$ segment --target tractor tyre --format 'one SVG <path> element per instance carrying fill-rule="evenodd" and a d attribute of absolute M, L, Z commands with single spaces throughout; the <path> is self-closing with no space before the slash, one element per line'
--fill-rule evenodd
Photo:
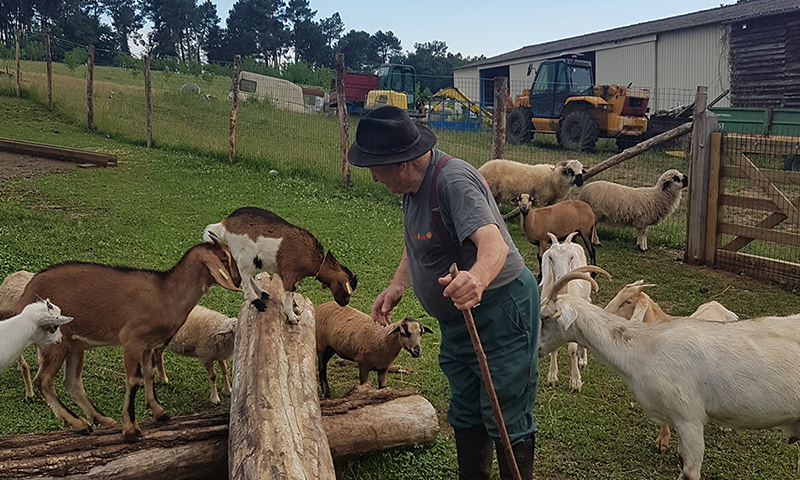
<path fill-rule="evenodd" d="M 523 107 L 516 107 L 508 115 L 506 123 L 506 138 L 508 143 L 513 144 L 525 144 L 530 142 L 533 136 L 532 113 L 529 108 Z"/>
<path fill-rule="evenodd" d="M 594 151 L 597 140 L 599 136 L 599 128 L 596 120 L 588 110 L 576 110 L 565 117 L 559 126 L 558 139 L 560 144 L 569 150 L 590 152 Z"/>

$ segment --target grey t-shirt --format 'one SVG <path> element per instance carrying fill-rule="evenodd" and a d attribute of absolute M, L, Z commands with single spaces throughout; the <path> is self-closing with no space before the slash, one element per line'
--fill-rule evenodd
<path fill-rule="evenodd" d="M 437 193 L 442 220 L 460 257 L 458 264 L 459 270 L 469 270 L 476 261 L 477 247 L 468 237 L 479 228 L 488 224 L 496 224 L 509 248 L 505 263 L 499 273 L 486 289 L 487 292 L 508 284 L 520 275 L 524 267 L 524 261 L 513 242 L 486 182 L 474 167 L 460 159 L 450 158 L 443 167 L 437 179 Z M 426 312 L 441 321 L 448 321 L 462 315 L 450 299 L 443 296 L 444 287 L 437 280 L 448 273 L 451 264 L 434 223 L 430 203 L 431 182 L 436 164 L 446 155 L 435 148 L 422 185 L 415 194 L 403 194 L 404 236 L 413 290 Z"/>

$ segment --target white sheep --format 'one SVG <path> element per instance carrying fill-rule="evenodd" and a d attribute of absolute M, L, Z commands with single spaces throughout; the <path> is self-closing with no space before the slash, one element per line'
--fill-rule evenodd
<path fill-rule="evenodd" d="M 319 375 L 323 396 L 329 399 L 330 393 L 327 377 L 327 363 L 335 353 L 342 358 L 356 362 L 359 369 L 359 382 L 362 384 L 368 381 L 368 373 L 373 370 L 377 371 L 379 389 L 385 387 L 387 371 L 403 348 L 416 358 L 421 354 L 420 338 L 425 333 L 433 333 L 432 330 L 409 317 L 384 327 L 374 322 L 369 315 L 348 306 L 341 307 L 334 302 L 328 302 L 315 307 L 316 333 L 316 347 L 319 365 Z"/>
<path fill-rule="evenodd" d="M 34 274 L 27 271 L 22 270 L 9 274 L 0 285 L 0 310 L 10 309 L 13 304 L 21 295 L 25 287 Z M 22 354 L 17 358 L 17 366 L 23 378 L 26 398 L 32 399 L 34 395 L 30 372 L 30 368 Z"/>
<path fill-rule="evenodd" d="M 588 302 L 578 296 L 561 292 L 569 281 L 578 279 L 596 283 L 585 273 L 571 272 L 557 281 L 550 290 L 543 292 L 541 308 L 541 334 L 539 342 L 539 355 L 543 356 L 569 340 L 585 345 L 597 359 L 622 378 L 650 420 L 659 425 L 674 425 L 678 432 L 678 452 L 683 464 L 683 479 L 700 480 L 704 448 L 704 425 L 709 422 L 736 429 L 764 429 L 780 427 L 788 434 L 790 443 L 800 440 L 800 315 L 785 317 L 768 317 L 737 322 L 713 322 L 690 318 L 677 318 L 669 322 L 633 323 Z"/>
<path fill-rule="evenodd" d="M 583 166 L 579 160 L 573 160 L 561 161 L 554 165 L 544 164 L 533 165 L 500 159 L 495 159 L 487 162 L 477 170 L 486 181 L 498 205 L 518 197 L 525 192 L 535 198 L 535 204 L 542 207 L 552 205 L 566 196 L 573 185 L 580 187 L 583 183 Z"/>
<path fill-rule="evenodd" d="M 606 305 L 605 310 L 632 321 L 642 323 L 649 323 L 661 321 L 669 321 L 679 317 L 670 316 L 663 311 L 660 306 L 643 291 L 656 285 L 652 284 L 644 284 L 642 279 L 624 286 L 610 302 Z M 710 301 L 699 306 L 689 317 L 710 321 L 725 322 L 739 320 L 738 316 L 716 301 Z M 668 425 L 661 425 L 656 441 L 656 449 L 661 453 L 666 453 L 671 433 Z"/>
<path fill-rule="evenodd" d="M 673 168 L 663 173 L 653 187 L 640 187 L 636 188 L 605 181 L 592 181 L 583 186 L 579 193 L 579 199 L 590 205 L 598 222 L 613 227 L 633 227 L 637 234 L 637 247 L 642 251 L 647 250 L 646 228 L 657 224 L 663 219 L 675 211 L 680 202 L 681 190 L 688 185 L 688 177 Z M 593 241 L 596 246 L 600 244 L 595 230 Z"/>
<path fill-rule="evenodd" d="M 209 225 L 204 229 L 203 238 L 207 241 L 214 235 L 226 242 L 238 264 L 243 281 L 242 288 L 245 300 L 260 311 L 264 311 L 267 294 L 255 281 L 254 274 L 259 269 L 277 274 L 281 277 L 284 287 L 284 311 L 288 323 L 296 324 L 298 320 L 293 294 L 297 282 L 311 276 L 320 281 L 324 288 L 329 288 L 336 302 L 342 306 L 347 305 L 357 285 L 357 276 L 338 262 L 330 251 L 326 253 L 317 239 L 309 231 L 288 222 L 273 212 L 256 207 L 244 207 L 236 210 L 221 222 Z"/>
<path fill-rule="evenodd" d="M 0 314 L 0 343 L 0 373 L 16 359 L 20 357 L 25 348 L 33 344 L 43 347 L 60 343 L 63 336 L 59 327 L 72 321 L 71 317 L 63 316 L 59 307 L 46 300 L 41 299 L 25 306 L 19 314 L 11 316 L 9 310 L 3 310 Z"/>
<path fill-rule="evenodd" d="M 216 374 L 214 368 L 215 361 L 219 364 L 222 376 L 224 393 L 231 395 L 231 388 L 226 361 L 233 355 L 237 318 L 228 316 L 199 305 L 192 309 L 184 323 L 167 346 L 169 350 L 181 356 L 198 358 L 209 375 L 211 402 L 217 406 L 220 402 L 216 382 Z M 163 348 L 156 350 L 155 355 L 157 370 L 161 380 L 167 384 L 168 378 L 164 369 Z"/>
<path fill-rule="evenodd" d="M 577 244 L 571 242 L 576 233 L 569 234 L 563 244 L 559 243 L 557 238 L 552 233 L 548 233 L 552 244 L 543 254 L 540 264 L 542 274 L 540 285 L 543 291 L 552 287 L 554 282 L 571 271 L 587 265 L 586 258 L 582 248 Z M 567 345 L 570 359 L 570 388 L 574 391 L 580 392 L 582 388 L 582 383 L 580 367 L 585 367 L 588 363 L 588 356 L 585 348 L 576 343 L 572 342 Z M 570 283 L 566 288 L 572 293 L 590 301 L 591 291 L 591 285 L 586 282 L 575 281 Z M 550 361 L 547 378 L 548 384 L 552 386 L 558 383 L 557 349 L 550 353 Z"/>

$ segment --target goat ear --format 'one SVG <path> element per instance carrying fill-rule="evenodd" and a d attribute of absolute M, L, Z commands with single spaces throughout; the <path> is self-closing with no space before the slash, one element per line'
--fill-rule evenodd
<path fill-rule="evenodd" d="M 392 324 L 391 328 L 388 330 L 386 335 L 388 336 L 398 331 L 399 331 L 400 327 L 402 322 L 397 322 L 393 324 Z"/>
<path fill-rule="evenodd" d="M 37 325 L 42 328 L 47 328 L 60 326 L 70 322 L 73 320 L 73 317 L 64 316 L 60 315 L 47 315 L 42 317 L 37 321 Z"/>
<path fill-rule="evenodd" d="M 646 314 L 648 308 L 647 303 L 643 298 L 639 298 L 636 303 L 633 314 L 632 313 L 631 321 L 635 323 L 644 323 L 644 318 Z"/>
<path fill-rule="evenodd" d="M 573 324 L 577 317 L 577 312 L 569 306 L 564 305 L 561 310 L 561 314 L 559 315 L 557 320 L 560 325 L 566 330 Z"/>
<path fill-rule="evenodd" d="M 425 333 L 430 333 L 430 334 L 434 333 L 433 330 L 424 325 L 420 324 L 422 329 L 422 332 Z"/>
<path fill-rule="evenodd" d="M 230 274 L 215 255 L 208 254 L 203 261 L 204 264 L 209 270 L 216 283 L 226 289 L 233 291 L 240 291 L 233 282 Z"/>

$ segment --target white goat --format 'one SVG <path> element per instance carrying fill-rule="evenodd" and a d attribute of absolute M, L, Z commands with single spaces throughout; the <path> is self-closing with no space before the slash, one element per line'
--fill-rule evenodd
<path fill-rule="evenodd" d="M 347 306 L 343 307 L 333 302 L 328 302 L 315 307 L 316 333 L 316 347 L 319 365 L 319 375 L 323 396 L 329 399 L 330 393 L 327 377 L 327 363 L 335 353 L 342 358 L 356 362 L 359 369 L 359 380 L 361 384 L 367 382 L 369 371 L 377 370 L 379 388 L 385 387 L 387 370 L 404 348 L 416 359 L 421 353 L 420 339 L 424 333 L 433 333 L 432 330 L 409 317 L 384 327 L 374 322 L 369 315 Z"/>
<path fill-rule="evenodd" d="M 6 317 L 4 321 L 0 321 L 0 373 L 16 359 L 20 357 L 25 348 L 33 344 L 43 347 L 60 343 L 62 338 L 60 326 L 73 321 L 71 317 L 63 316 L 59 307 L 53 304 L 48 300 L 39 300 L 25 306 L 20 313 L 14 316 L 8 316 L 8 309 L 0 313 L 0 318 Z"/>
<path fill-rule="evenodd" d="M 669 321 L 679 317 L 667 315 L 656 302 L 643 291 L 656 285 L 652 284 L 644 284 L 642 279 L 624 286 L 611 301 L 606 305 L 605 310 L 632 321 L 642 323 L 649 323 L 661 321 Z M 723 322 L 736 321 L 739 317 L 716 301 L 710 301 L 699 306 L 697 310 L 688 318 L 697 318 L 702 320 Z M 666 453 L 671 433 L 668 425 L 661 425 L 656 441 L 656 449 L 661 453 Z"/>
<path fill-rule="evenodd" d="M 265 308 L 266 292 L 255 282 L 254 273 L 260 269 L 277 274 L 281 277 L 285 289 L 284 310 L 288 323 L 296 324 L 298 320 L 293 298 L 296 283 L 304 278 L 312 276 L 321 282 L 324 288 L 329 288 L 339 306 L 346 306 L 357 285 L 357 276 L 338 262 L 330 251 L 326 253 L 317 239 L 308 231 L 292 224 L 270 211 L 255 207 L 244 207 L 236 210 L 221 222 L 206 226 L 203 236 L 206 241 L 213 233 L 228 244 L 231 252 L 238 264 L 243 281 L 242 288 L 245 300 L 262 312 Z"/>
<path fill-rule="evenodd" d="M 789 442 L 800 440 L 800 315 L 785 317 L 768 317 L 738 322 L 721 323 L 685 318 L 647 324 L 633 323 L 588 302 L 579 296 L 562 292 L 569 282 L 578 279 L 596 283 L 585 273 L 571 272 L 560 279 L 542 295 L 539 355 L 543 356 L 564 343 L 574 341 L 586 346 L 598 360 L 622 378 L 651 421 L 659 425 L 673 424 L 678 432 L 678 452 L 683 464 L 683 479 L 699 480 L 704 451 L 704 425 L 709 422 L 736 429 L 762 429 L 781 427 L 790 437 Z"/>
<path fill-rule="evenodd" d="M 540 268 L 542 273 L 541 286 L 543 291 L 551 287 L 554 282 L 573 270 L 587 265 L 585 254 L 580 245 L 571 242 L 576 233 L 569 234 L 563 244 L 559 243 L 557 238 L 552 233 L 548 233 L 552 244 L 541 257 Z M 588 362 L 586 349 L 578 344 L 571 341 L 568 346 L 570 361 L 570 388 L 574 391 L 580 392 L 582 385 L 581 375 L 579 367 L 585 367 Z M 570 283 L 567 287 L 568 291 L 590 302 L 591 290 L 591 284 L 584 282 L 577 281 Z M 550 362 L 547 379 L 549 385 L 555 385 L 558 379 L 557 350 L 550 352 Z"/>
<path fill-rule="evenodd" d="M 487 161 L 478 170 L 486 181 L 498 205 L 527 193 L 534 198 L 535 204 L 542 207 L 552 205 L 566 196 L 573 185 L 580 187 L 583 183 L 583 166 L 579 160 L 573 160 L 561 161 L 554 165 L 546 164 L 539 164 L 533 165 L 501 159 Z"/>
<path fill-rule="evenodd" d="M 688 186 L 688 178 L 677 170 L 672 169 L 663 173 L 653 187 L 642 187 L 636 188 L 605 181 L 595 181 L 587 183 L 580 191 L 579 199 L 590 205 L 598 222 L 614 227 L 633 227 L 637 234 L 637 247 L 642 251 L 647 250 L 646 228 L 657 224 L 663 219 L 675 211 L 680 202 L 682 188 Z M 596 245 L 600 244 L 595 230 L 593 241 Z"/>
<path fill-rule="evenodd" d="M 231 395 L 231 388 L 226 361 L 233 355 L 237 319 L 198 305 L 192 309 L 184 323 L 167 346 L 169 350 L 181 356 L 198 358 L 209 375 L 211 402 L 217 406 L 220 402 L 216 382 L 216 374 L 214 368 L 215 361 L 219 364 L 222 376 L 224 393 Z M 164 369 L 163 356 L 164 348 L 155 350 L 156 367 L 160 378 L 164 383 L 168 383 L 168 378 Z"/>
<path fill-rule="evenodd" d="M 17 300 L 20 297 L 26 286 L 34 274 L 25 270 L 21 270 L 10 274 L 5 278 L 0 286 L 0 310 L 9 309 Z M 17 366 L 23 378 L 26 398 L 33 399 L 34 393 L 30 373 L 30 368 L 22 354 L 17 358 Z"/>

